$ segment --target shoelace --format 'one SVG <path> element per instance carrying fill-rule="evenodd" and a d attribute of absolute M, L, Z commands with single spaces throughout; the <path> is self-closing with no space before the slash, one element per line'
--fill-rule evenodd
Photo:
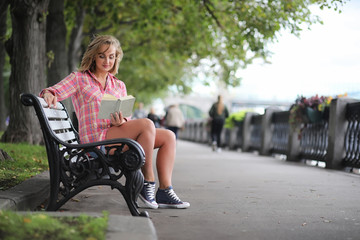
<path fill-rule="evenodd" d="M 177 196 L 173 189 L 168 189 L 170 190 L 166 190 L 166 191 L 171 199 L 175 200 L 177 202 L 181 202 L 180 198 Z"/>
<path fill-rule="evenodd" d="M 145 191 L 146 189 L 146 194 L 149 198 L 150 201 L 151 199 L 151 201 L 155 199 L 155 185 L 153 184 L 148 183 L 144 185 L 146 186 L 146 187 Z"/>

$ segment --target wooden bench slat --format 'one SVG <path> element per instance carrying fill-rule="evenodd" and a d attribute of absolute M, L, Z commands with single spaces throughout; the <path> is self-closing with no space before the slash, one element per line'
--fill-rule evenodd
<path fill-rule="evenodd" d="M 65 111 L 56 109 L 43 108 L 45 114 L 47 118 L 65 119 L 69 118 L 68 117 Z"/>
<path fill-rule="evenodd" d="M 56 135 L 60 140 L 65 141 L 76 140 L 76 138 L 74 132 L 70 131 L 72 132 L 58 133 Z"/>
<path fill-rule="evenodd" d="M 39 100 L 44 109 L 49 107 L 48 106 L 48 105 L 43 98 L 37 97 Z M 62 110 L 63 109 L 64 109 L 63 105 L 59 102 L 57 102 L 56 105 L 56 109 Z"/>
<path fill-rule="evenodd" d="M 71 125 L 69 121 L 49 121 L 50 128 L 53 130 L 70 129 L 71 127 Z"/>

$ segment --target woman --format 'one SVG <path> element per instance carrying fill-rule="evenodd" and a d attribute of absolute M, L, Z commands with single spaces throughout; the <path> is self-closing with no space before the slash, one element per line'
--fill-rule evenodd
<path fill-rule="evenodd" d="M 213 104 L 209 111 L 209 115 L 212 119 L 211 124 L 211 135 L 212 145 L 213 151 L 218 150 L 216 151 L 221 152 L 221 134 L 225 121 L 225 120 L 229 115 L 228 108 L 224 105 L 223 100 L 221 95 L 218 96 L 218 101 Z"/>
<path fill-rule="evenodd" d="M 79 123 L 79 133 L 81 142 L 86 143 L 116 138 L 130 138 L 136 141 L 143 147 L 145 154 L 145 163 L 142 170 L 145 179 L 143 188 L 140 194 L 140 199 L 144 202 L 147 207 L 155 209 L 159 207 L 164 208 L 186 208 L 190 206 L 189 202 L 184 202 L 179 199 L 173 189 L 171 180 L 175 157 L 176 142 L 175 135 L 170 131 L 163 129 L 155 129 L 154 124 L 147 118 L 131 120 L 123 117 L 121 112 L 116 113 L 111 115 L 111 119 L 97 119 L 100 104 L 102 97 L 105 93 L 110 94 L 118 98 L 127 95 L 125 84 L 114 76 L 118 71 L 119 65 L 122 58 L 123 54 L 119 41 L 112 36 L 104 35 L 95 37 L 89 44 L 81 62 L 80 68 L 55 85 L 45 89 L 40 92 L 40 96 L 48 103 L 49 107 L 56 104 L 56 102 L 71 97 Z M 155 196 L 155 175 L 152 167 L 153 149 L 158 148 L 157 160 L 156 165 L 158 174 L 159 186 Z"/>

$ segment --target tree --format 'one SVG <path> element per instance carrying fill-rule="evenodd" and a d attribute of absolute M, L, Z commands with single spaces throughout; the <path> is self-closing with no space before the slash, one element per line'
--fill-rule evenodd
<path fill-rule="evenodd" d="M 128 92 L 136 94 L 138 100 L 147 102 L 153 97 L 164 93 L 172 85 L 184 92 L 188 91 L 193 77 L 192 69 L 200 64 L 205 59 L 211 63 L 209 72 L 219 78 L 228 85 L 235 86 L 240 84 L 240 80 L 235 74 L 238 69 L 245 67 L 255 58 L 263 58 L 265 61 L 270 54 L 267 50 L 267 44 L 276 40 L 277 33 L 282 29 L 288 29 L 294 34 L 299 34 L 303 26 L 308 27 L 321 20 L 311 14 L 309 7 L 314 4 L 324 7 L 331 7 L 343 4 L 344 0 L 300 0 L 296 1 L 282 0 L 255 1 L 251 0 L 236 1 L 230 0 L 176 0 L 172 1 L 162 0 L 143 1 L 123 0 L 81 0 L 77 1 L 65 0 L 64 19 L 60 21 L 61 30 L 56 38 L 52 32 L 58 23 L 50 18 L 60 19 L 64 17 L 55 9 L 61 9 L 61 1 L 51 1 L 49 22 L 57 24 L 49 26 L 48 56 L 59 69 L 65 69 L 61 54 L 64 48 L 63 42 L 67 39 L 69 71 L 75 70 L 84 49 L 94 34 L 111 34 L 120 39 L 125 54 L 118 77 L 127 84 Z M 20 92 L 37 93 L 45 84 L 45 22 L 49 0 L 15 0 L 10 1 L 13 33 L 7 45 L 12 67 L 10 81 L 10 124 L 3 137 L 2 141 L 25 141 L 36 143 L 40 141 L 40 131 L 34 130 L 34 116 L 26 109 L 22 107 L 18 99 Z M 49 81 L 59 81 L 54 74 Z M 66 22 L 67 32 L 64 31 L 63 22 Z"/>
<path fill-rule="evenodd" d="M 68 54 L 71 55 L 71 51 L 74 49 L 70 49 L 69 53 L 67 52 L 66 43 L 67 31 L 64 16 L 64 0 L 50 0 L 48 11 L 47 21 L 46 28 L 46 42 L 47 68 L 47 86 L 52 86 L 60 80 L 69 74 L 69 71 L 72 61 L 69 61 Z M 73 107 L 70 99 L 68 99 L 63 101 L 69 113 L 73 112 Z"/>
<path fill-rule="evenodd" d="M 48 11 L 47 21 L 46 28 L 46 52 L 48 60 L 47 69 L 47 75 L 48 85 L 53 85 L 63 78 L 69 74 L 68 61 L 66 47 L 66 36 L 67 31 L 66 26 L 64 20 L 64 0 L 50 0 Z"/>
<path fill-rule="evenodd" d="M 0 72 L 3 73 L 4 69 L 5 61 L 5 47 L 4 43 L 6 38 L 6 29 L 7 23 L 6 25 L 7 17 L 8 2 L 7 0 L 0 2 Z M 4 77 L 1 73 L 0 78 L 0 131 L 6 130 L 5 129 L 5 121 L 7 116 L 7 112 L 5 106 L 5 100 L 4 81 Z"/>
<path fill-rule="evenodd" d="M 12 24 L 12 36 L 6 43 L 6 49 L 10 57 L 11 67 L 10 84 L 9 88 L 10 92 L 10 122 L 8 127 L 2 137 L 2 141 L 9 142 L 27 142 L 35 144 L 39 144 L 42 140 L 42 135 L 33 109 L 22 106 L 19 100 L 20 93 L 29 92 L 35 93 L 40 91 L 45 85 L 45 68 L 46 64 L 45 57 L 45 45 L 46 17 L 49 0 L 28 1 L 24 0 L 12 0 L 10 4 Z"/>

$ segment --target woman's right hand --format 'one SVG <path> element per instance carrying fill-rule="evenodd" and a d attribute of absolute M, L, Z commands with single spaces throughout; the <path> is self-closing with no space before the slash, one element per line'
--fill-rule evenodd
<path fill-rule="evenodd" d="M 43 95 L 43 97 L 45 101 L 48 105 L 49 108 L 51 108 L 51 106 L 55 106 L 53 107 L 56 108 L 57 99 L 58 98 L 51 93 L 52 92 L 46 91 Z"/>
<path fill-rule="evenodd" d="M 114 126 L 118 127 L 125 123 L 127 121 L 126 118 L 124 118 L 121 112 L 116 112 L 111 114 L 111 125 Z"/>

